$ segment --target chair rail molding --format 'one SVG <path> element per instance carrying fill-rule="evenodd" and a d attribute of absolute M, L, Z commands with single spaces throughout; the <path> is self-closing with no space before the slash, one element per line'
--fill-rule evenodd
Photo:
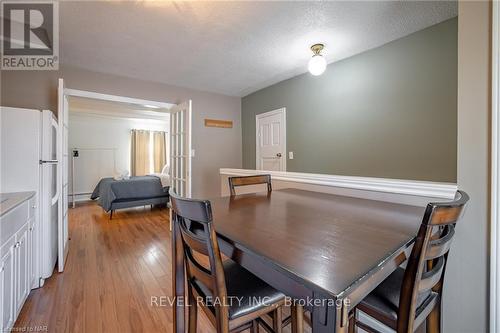
<path fill-rule="evenodd" d="M 285 181 L 310 184 L 361 190 L 390 193 L 426 197 L 453 199 L 457 190 L 457 184 L 451 183 L 393 179 L 369 177 L 360 177 L 307 173 L 270 171 L 241 169 L 220 168 L 220 175 L 241 176 L 263 174 L 270 174 L 273 179 Z"/>
<path fill-rule="evenodd" d="M 493 1 L 492 34 L 492 115 L 491 119 L 492 123 L 491 152 L 491 236 L 490 287 L 490 332 L 500 332 L 500 229 L 500 206 L 499 202 L 500 198 L 500 61 L 498 57 L 500 50 L 500 5 L 498 1 Z"/>

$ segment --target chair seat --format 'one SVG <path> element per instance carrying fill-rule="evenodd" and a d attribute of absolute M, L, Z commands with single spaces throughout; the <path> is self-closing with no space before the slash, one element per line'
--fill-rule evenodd
<path fill-rule="evenodd" d="M 399 306 L 401 288 L 405 271 L 401 268 L 398 268 L 360 303 L 357 308 L 385 324 L 393 329 L 397 329 L 397 317 Z M 417 299 L 417 305 L 416 316 L 418 316 L 424 309 L 429 298 L 438 296 L 438 295 L 430 290 L 419 295 Z"/>
<path fill-rule="evenodd" d="M 231 320 L 260 310 L 285 299 L 285 295 L 272 287 L 233 261 L 228 260 L 223 263 L 226 283 L 227 294 L 230 298 L 228 302 L 229 310 L 229 319 Z M 197 290 L 201 297 L 205 298 L 207 304 L 211 311 L 215 311 L 211 301 L 211 292 L 203 284 L 198 281 L 194 281 Z"/>

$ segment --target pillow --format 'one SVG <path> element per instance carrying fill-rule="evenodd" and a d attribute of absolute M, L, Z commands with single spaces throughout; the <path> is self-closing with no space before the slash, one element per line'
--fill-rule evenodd
<path fill-rule="evenodd" d="M 164 174 L 169 175 L 169 170 L 170 172 L 169 168 L 170 169 L 168 164 L 166 164 L 162 169 L 161 173 Z"/>
<path fill-rule="evenodd" d="M 129 172 L 128 170 L 116 169 L 115 169 L 113 177 L 116 180 L 120 180 L 127 179 L 131 178 L 129 176 Z"/>

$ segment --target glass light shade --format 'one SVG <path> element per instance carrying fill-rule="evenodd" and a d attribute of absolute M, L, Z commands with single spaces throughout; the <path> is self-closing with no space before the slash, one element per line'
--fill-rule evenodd
<path fill-rule="evenodd" d="M 308 69 L 311 74 L 315 76 L 321 75 L 325 70 L 327 65 L 325 58 L 321 55 L 314 55 L 309 61 L 308 65 Z"/>

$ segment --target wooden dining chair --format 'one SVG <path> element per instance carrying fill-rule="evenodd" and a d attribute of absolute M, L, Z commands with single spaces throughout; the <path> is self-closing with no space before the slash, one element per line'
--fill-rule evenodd
<path fill-rule="evenodd" d="M 170 189 L 173 222 L 180 231 L 180 239 L 176 240 L 181 242 L 184 252 L 188 291 L 189 309 L 188 332 L 195 333 L 197 326 L 197 307 L 200 306 L 216 329 L 218 333 L 237 332 L 248 329 L 253 333 L 258 332 L 258 318 L 269 313 L 273 313 L 273 332 L 282 333 L 281 318 L 281 312 L 286 296 L 258 278 L 231 260 L 222 261 L 216 234 L 212 220 L 211 203 L 206 200 L 197 200 L 181 198 Z M 200 257 L 208 258 L 208 269 Z"/>
<path fill-rule="evenodd" d="M 469 199 L 468 195 L 462 191 L 458 191 L 454 201 L 443 203 L 429 203 L 427 207 L 410 256 L 407 262 L 406 269 L 399 268 L 384 281 L 357 306 L 350 320 L 350 331 L 355 332 L 355 325 L 368 332 L 378 332 L 377 330 L 357 320 L 356 309 L 364 312 L 399 333 L 412 333 L 426 322 L 427 326 L 427 332 L 436 333 L 441 331 L 441 306 L 443 284 L 447 261 L 451 243 L 455 233 L 455 225 L 460 218 Z"/>
<path fill-rule="evenodd" d="M 272 192 L 272 188 L 271 175 L 267 174 L 261 175 L 241 176 L 229 177 L 228 179 L 231 196 L 234 197 L 236 196 L 236 187 L 254 185 L 267 184 L 267 189 L 268 193 Z M 294 328 L 298 327 L 297 332 L 303 332 L 303 320 L 310 324 L 307 316 L 303 316 L 303 311 L 302 307 L 296 305 L 292 305 L 290 310 L 290 314 L 282 319 L 282 326 L 283 328 L 291 324 Z M 258 321 L 267 332 L 272 332 L 272 328 L 262 318 Z M 273 323 L 280 319 L 274 318 L 274 313 L 269 313 L 268 315 Z"/>
<path fill-rule="evenodd" d="M 271 175 L 267 174 L 261 175 L 241 176 L 229 177 L 228 179 L 230 191 L 231 196 L 235 196 L 236 194 L 235 188 L 241 186 L 257 185 L 262 184 L 267 184 L 267 192 L 272 192 Z"/>

